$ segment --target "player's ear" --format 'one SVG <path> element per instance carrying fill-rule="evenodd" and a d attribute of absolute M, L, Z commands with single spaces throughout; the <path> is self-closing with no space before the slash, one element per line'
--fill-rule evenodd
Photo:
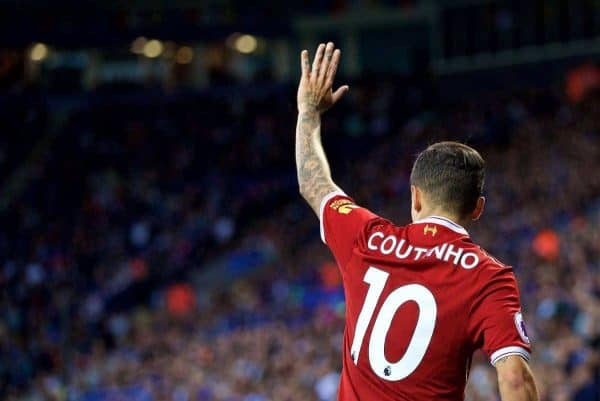
<path fill-rule="evenodd" d="M 415 185 L 411 185 L 411 199 L 412 207 L 414 211 L 419 212 L 422 210 L 422 195 L 420 190 Z"/>
<path fill-rule="evenodd" d="M 471 217 L 473 221 L 475 221 L 479 219 L 484 211 L 485 205 L 486 200 L 484 196 L 480 196 L 477 201 L 476 206 L 472 213 Z"/>

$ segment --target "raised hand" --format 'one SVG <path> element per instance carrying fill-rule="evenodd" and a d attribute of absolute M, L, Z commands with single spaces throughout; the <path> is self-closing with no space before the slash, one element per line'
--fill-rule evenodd
<path fill-rule="evenodd" d="M 299 112 L 314 112 L 323 113 L 337 102 L 350 88 L 345 84 L 333 92 L 332 87 L 339 62 L 341 54 L 339 49 L 334 49 L 334 44 L 330 42 L 326 45 L 322 43 L 318 46 L 311 68 L 307 49 L 301 52 L 301 57 L 302 75 L 298 89 L 297 98 L 298 108 Z"/>

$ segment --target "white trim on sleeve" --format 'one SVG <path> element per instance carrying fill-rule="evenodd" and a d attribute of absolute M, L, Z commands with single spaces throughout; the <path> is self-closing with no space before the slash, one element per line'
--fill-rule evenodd
<path fill-rule="evenodd" d="M 530 358 L 530 354 L 527 350 L 522 347 L 518 346 L 509 346 L 500 349 L 491 354 L 490 362 L 493 367 L 497 361 L 501 358 L 511 355 L 518 355 L 522 357 L 528 362 Z"/>
<path fill-rule="evenodd" d="M 327 244 L 325 238 L 324 223 L 323 219 L 324 215 L 324 210 L 326 205 L 333 197 L 338 196 L 348 196 L 344 192 L 340 190 L 335 191 L 331 192 L 323 197 L 320 203 L 319 213 L 320 229 L 320 235 L 323 243 Z"/>

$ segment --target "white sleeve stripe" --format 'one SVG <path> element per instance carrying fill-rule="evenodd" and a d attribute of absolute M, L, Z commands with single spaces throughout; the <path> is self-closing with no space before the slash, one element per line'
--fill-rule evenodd
<path fill-rule="evenodd" d="M 529 354 L 525 354 L 520 352 L 508 352 L 508 353 L 500 355 L 497 359 L 491 362 L 492 367 L 493 366 L 501 359 L 505 357 L 512 356 L 519 356 L 523 358 L 527 361 L 529 361 Z"/>
<path fill-rule="evenodd" d="M 493 353 L 490 358 L 490 362 L 493 367 L 497 361 L 501 358 L 511 355 L 518 355 L 523 357 L 528 362 L 530 358 L 530 353 L 525 349 L 519 346 L 508 346 L 510 347 L 505 347 L 498 350 Z"/>
<path fill-rule="evenodd" d="M 340 190 L 336 190 L 328 194 L 323 197 L 320 203 L 319 213 L 320 227 L 320 235 L 322 240 L 326 245 L 323 217 L 324 219 L 324 210 L 326 205 L 333 197 L 338 196 L 348 196 L 344 192 Z"/>

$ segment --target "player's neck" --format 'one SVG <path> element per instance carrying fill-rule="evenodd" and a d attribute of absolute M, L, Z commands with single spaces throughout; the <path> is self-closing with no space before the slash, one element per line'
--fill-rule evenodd
<path fill-rule="evenodd" d="M 463 228 L 467 228 L 470 224 L 470 220 L 458 218 L 458 217 L 450 213 L 440 210 L 434 210 L 430 211 L 424 211 L 419 215 L 418 220 L 421 220 L 432 217 L 439 217 L 444 218 L 453 222 L 463 227 Z"/>

